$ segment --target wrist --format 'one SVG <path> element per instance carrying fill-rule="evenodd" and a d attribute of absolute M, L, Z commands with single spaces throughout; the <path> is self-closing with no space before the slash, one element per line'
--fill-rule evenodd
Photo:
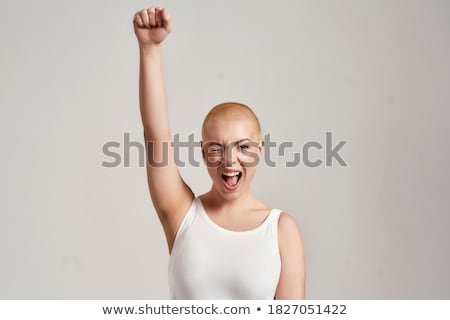
<path fill-rule="evenodd" d="M 159 54 L 161 49 L 161 45 L 159 44 L 139 44 L 139 50 L 141 54 Z"/>

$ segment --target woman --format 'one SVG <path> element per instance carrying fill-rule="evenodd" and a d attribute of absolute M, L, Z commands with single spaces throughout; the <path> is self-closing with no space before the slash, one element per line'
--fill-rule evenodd
<path fill-rule="evenodd" d="M 250 184 L 255 173 L 258 160 L 264 150 L 259 121 L 251 109 L 243 104 L 232 102 L 221 104 L 213 108 L 205 118 L 202 129 L 202 153 L 212 180 L 212 189 L 197 198 L 183 180 L 175 163 L 168 117 L 167 101 L 161 63 L 161 44 L 172 29 L 171 19 L 166 9 L 155 7 L 137 12 L 133 20 L 140 51 L 140 108 L 147 148 L 147 174 L 150 193 L 155 208 L 164 230 L 170 255 L 169 268 L 170 291 L 172 299 L 303 299 L 305 294 L 305 266 L 301 235 L 296 221 L 289 214 L 271 208 L 251 194 Z M 169 159 L 166 166 L 159 165 L 163 159 Z"/>

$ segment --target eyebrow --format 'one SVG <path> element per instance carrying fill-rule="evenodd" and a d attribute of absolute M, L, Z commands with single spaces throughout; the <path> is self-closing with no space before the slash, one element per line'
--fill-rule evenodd
<path fill-rule="evenodd" d="M 243 138 L 245 139 L 238 140 L 237 143 L 240 143 L 245 141 L 252 142 L 254 141 L 248 138 Z"/>
<path fill-rule="evenodd" d="M 218 142 L 212 141 L 211 142 L 207 142 L 208 145 L 211 146 L 222 146 L 224 145 Z"/>
<path fill-rule="evenodd" d="M 221 143 L 216 141 L 209 141 L 207 142 L 209 146 L 217 146 L 224 147 L 224 144 Z M 256 142 L 248 138 L 244 138 L 237 141 L 232 142 L 232 144 L 239 144 L 243 142 Z"/>

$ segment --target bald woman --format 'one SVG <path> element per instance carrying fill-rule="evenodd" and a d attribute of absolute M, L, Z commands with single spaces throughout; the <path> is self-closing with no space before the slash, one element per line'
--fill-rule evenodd
<path fill-rule="evenodd" d="M 155 7 L 138 11 L 133 18 L 134 29 L 139 45 L 140 61 L 139 93 L 141 114 L 146 146 L 153 146 L 147 149 L 147 157 L 160 164 L 163 158 L 169 159 L 167 166 L 153 166 L 147 160 L 147 176 L 151 198 L 165 234 L 169 252 L 169 286 L 172 299 L 305 299 L 305 266 L 303 248 L 300 231 L 296 221 L 288 214 L 266 204 L 252 194 L 251 183 L 256 171 L 256 165 L 264 147 L 258 118 L 248 106 L 234 101 L 217 105 L 207 114 L 202 127 L 202 152 L 213 185 L 207 193 L 196 197 L 181 176 L 175 162 L 169 125 L 167 101 L 161 62 L 161 44 L 172 30 L 171 19 L 166 9 Z"/>

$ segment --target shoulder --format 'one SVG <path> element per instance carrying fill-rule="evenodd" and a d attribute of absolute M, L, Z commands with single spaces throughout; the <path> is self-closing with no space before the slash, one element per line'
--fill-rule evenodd
<path fill-rule="evenodd" d="M 283 251 L 288 246 L 297 246 L 302 244 L 300 229 L 298 224 L 294 217 L 289 214 L 285 212 L 281 212 L 279 217 L 278 224 L 278 238 L 280 250 Z"/>
<path fill-rule="evenodd" d="M 293 217 L 289 214 L 285 212 L 281 212 L 279 217 L 278 224 L 278 230 L 280 234 L 289 234 L 299 232 L 299 226 L 297 222 L 294 217 Z"/>

